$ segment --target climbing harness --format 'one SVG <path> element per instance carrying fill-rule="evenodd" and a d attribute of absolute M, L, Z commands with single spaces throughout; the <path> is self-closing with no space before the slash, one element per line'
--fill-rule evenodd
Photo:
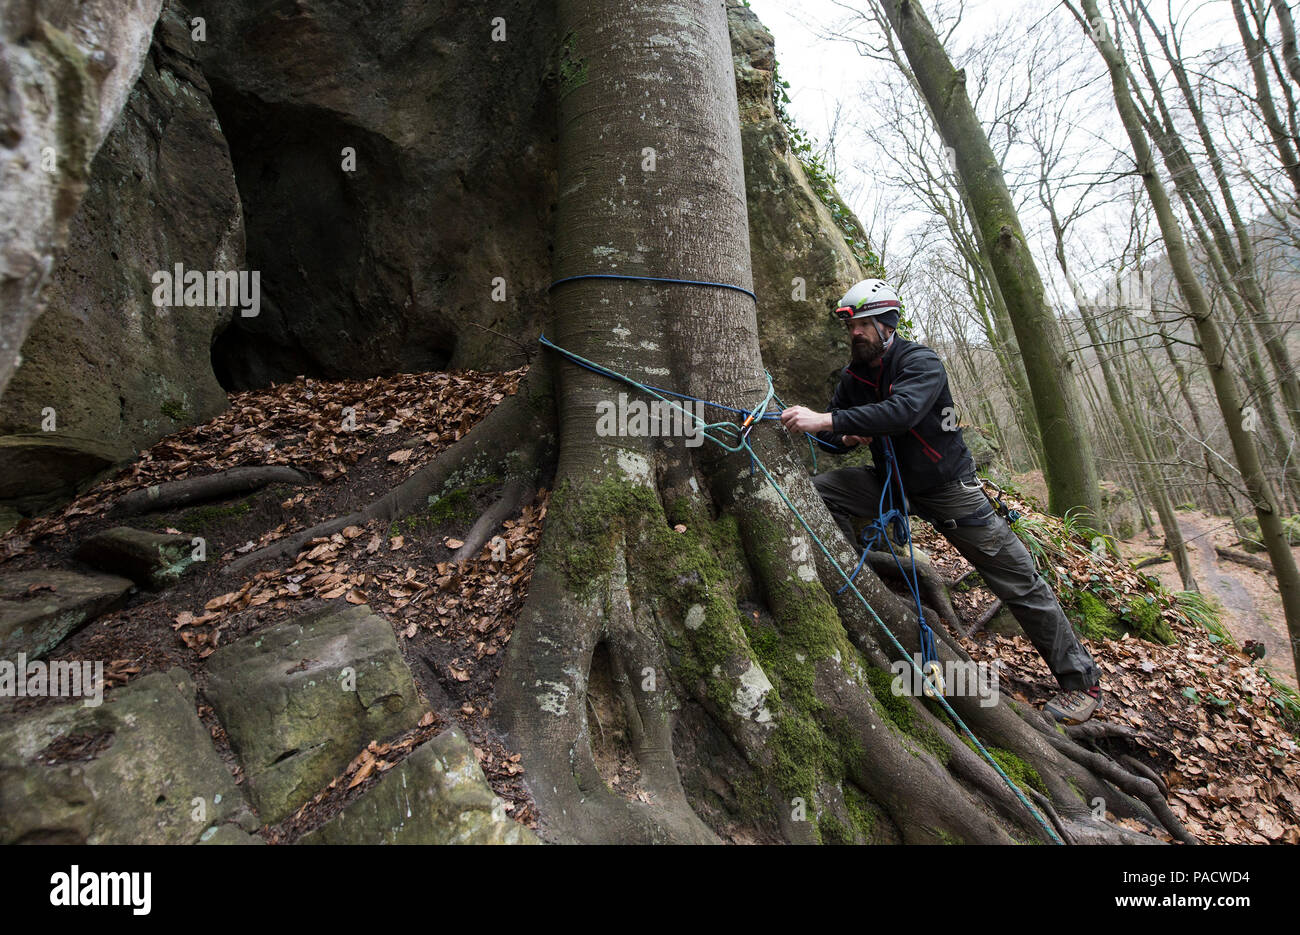
<path fill-rule="evenodd" d="M 1055 830 L 997 762 L 950 705 L 935 678 L 939 669 L 931 632 L 921 616 L 923 661 L 928 660 L 929 672 L 908 655 L 905 649 L 858 589 L 853 580 L 814 531 L 749 443 L 749 435 L 759 422 L 779 419 L 781 410 L 767 410 L 767 405 L 774 401 L 779 405 L 770 374 L 766 373 L 767 387 L 761 402 L 751 410 L 740 409 L 645 384 L 552 343 L 542 334 L 539 342 L 582 367 L 646 392 L 682 412 L 684 418 L 690 418 L 703 436 L 730 453 L 747 452 L 751 460 L 751 473 L 756 467 L 845 582 L 845 587 L 860 601 L 900 655 L 907 659 L 929 687 L 924 691 L 938 703 L 1054 843 L 1065 844 Z M 742 416 L 741 422 L 723 421 L 708 423 L 686 408 L 675 402 L 670 396 L 724 410 Z M 911 549 L 910 532 L 906 524 L 906 501 L 899 475 L 899 492 L 904 535 Z M 894 472 L 898 470 L 890 441 L 886 439 L 889 464 Z M 920 610 L 919 590 L 916 586 L 913 554 L 913 576 L 909 583 Z M 727 285 L 676 280 L 670 281 L 696 285 Z M 924 639 L 927 631 L 931 637 L 928 650 Z M 900 513 L 893 506 L 891 498 L 891 512 Z M 822 441 L 806 433 L 811 440 Z M 647 277 L 612 277 L 642 279 Z M 897 517 L 890 517 L 886 522 L 894 521 Z M 884 533 L 883 523 L 878 529 Z"/>

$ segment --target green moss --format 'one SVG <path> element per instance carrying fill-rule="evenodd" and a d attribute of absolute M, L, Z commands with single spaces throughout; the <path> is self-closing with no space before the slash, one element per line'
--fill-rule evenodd
<path fill-rule="evenodd" d="M 432 501 L 425 513 L 425 518 L 430 525 L 440 525 L 450 522 L 467 522 L 473 519 L 473 507 L 468 490 L 464 488 L 459 488 L 444 496 L 439 497 Z"/>
<path fill-rule="evenodd" d="M 1040 775 L 1034 767 L 1009 750 L 997 747 L 986 747 L 989 753 L 1008 776 L 1019 786 L 1023 789 L 1032 788 L 1041 793 L 1046 794 L 1047 788 Z"/>
<path fill-rule="evenodd" d="M 1116 639 L 1122 637 L 1123 631 L 1119 625 L 1117 615 L 1089 590 L 1077 591 L 1077 612 L 1073 615 L 1073 621 L 1080 634 L 1086 638 L 1095 640 Z"/>
<path fill-rule="evenodd" d="M 1047 788 L 1036 768 L 1011 751 L 986 744 L 984 748 L 999 766 L 1016 785 L 1022 789 L 1033 789 L 1043 794 L 1047 794 Z M 978 750 L 973 742 L 963 734 L 961 739 L 970 749 L 978 754 Z"/>
<path fill-rule="evenodd" d="M 558 56 L 557 72 L 559 77 L 559 96 L 563 97 L 588 81 L 588 69 L 586 60 L 578 56 L 576 50 L 576 36 L 572 31 L 563 37 Z"/>
<path fill-rule="evenodd" d="M 411 534 L 423 530 L 434 530 L 450 523 L 467 525 L 475 519 L 478 513 L 471 496 L 482 488 L 501 484 L 501 478 L 494 473 L 476 479 L 471 475 L 463 476 L 457 475 L 449 478 L 443 489 L 443 493 L 429 497 L 427 507 L 423 512 L 413 513 L 392 522 L 388 532 L 390 537 L 402 534 Z"/>
<path fill-rule="evenodd" d="M 921 748 L 929 752 L 946 766 L 952 752 L 936 731 L 919 721 L 910 697 L 905 694 L 896 694 L 893 690 L 894 675 L 888 671 L 870 665 L 864 670 L 878 711 L 901 732 L 916 741 Z"/>
<path fill-rule="evenodd" d="M 846 783 L 843 790 L 845 806 L 849 816 L 852 831 L 867 842 L 874 842 L 879 814 L 878 810 L 868 798 L 853 784 Z"/>
<path fill-rule="evenodd" d="M 1088 804 L 1086 796 L 1083 789 L 1077 780 L 1072 776 L 1067 776 L 1066 780 L 1080 800 L 1083 804 Z"/>
<path fill-rule="evenodd" d="M 817 827 L 823 844 L 848 845 L 854 843 L 854 838 L 850 830 L 831 814 L 828 810 L 824 810 L 817 818 Z"/>
<path fill-rule="evenodd" d="M 1163 618 L 1159 604 L 1152 598 L 1136 594 L 1126 605 L 1124 618 L 1134 633 L 1143 639 L 1168 645 L 1175 643 L 1176 639 L 1167 622 Z"/>
<path fill-rule="evenodd" d="M 186 421 L 188 418 L 188 413 L 181 401 L 170 399 L 160 404 L 160 410 L 162 414 L 176 421 Z"/>
<path fill-rule="evenodd" d="M 182 521 L 185 528 L 195 531 L 201 531 L 214 527 L 221 526 L 230 520 L 248 513 L 251 509 L 251 499 L 246 499 L 225 505 L 215 504 L 196 507 L 186 512 Z"/>

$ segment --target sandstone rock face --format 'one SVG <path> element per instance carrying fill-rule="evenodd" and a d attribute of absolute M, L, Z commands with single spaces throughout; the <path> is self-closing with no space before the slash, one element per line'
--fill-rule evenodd
<path fill-rule="evenodd" d="M 1118 539 L 1127 539 L 1134 535 L 1141 524 L 1141 520 L 1135 496 L 1132 491 L 1110 481 L 1100 481 L 1102 516 L 1104 527 L 1112 531 Z"/>
<path fill-rule="evenodd" d="M 163 0 L 97 0 L 93 3 L 71 3 L 60 0 L 10 0 L 0 15 L 0 393 L 6 388 L 18 364 L 24 339 L 43 308 L 42 290 L 54 264 L 54 258 L 84 192 L 92 160 L 117 119 L 141 71 Z"/>
<path fill-rule="evenodd" d="M 454 727 L 433 738 L 385 775 L 374 787 L 348 805 L 330 821 L 301 839 L 302 844 L 540 844 L 535 835 L 509 818 L 486 782 L 469 743 Z"/>
<path fill-rule="evenodd" d="M 0 658 L 12 659 L 18 652 L 34 659 L 47 653 L 73 632 L 122 601 L 132 586 L 130 579 L 104 574 L 89 574 L 57 569 L 38 569 L 0 574 Z"/>
<path fill-rule="evenodd" d="M 416 726 L 423 713 L 411 676 L 401 656 L 390 625 L 362 605 L 341 610 L 331 607 L 251 634 L 213 653 L 208 662 L 209 681 L 206 693 L 225 728 L 248 777 L 249 793 L 263 822 L 274 823 L 289 815 L 340 773 L 371 740 L 382 741 Z"/>
<path fill-rule="evenodd" d="M 548 73 L 554 43 L 551 7 L 513 0 L 466 15 L 465 5 L 447 0 L 358 5 L 325 0 L 270 5 L 259 0 L 193 0 L 191 9 L 208 20 L 209 40 L 201 49 L 203 68 L 214 88 L 217 110 L 231 142 L 239 188 L 246 208 L 249 266 L 260 271 L 265 302 L 260 317 L 236 320 L 218 344 L 217 358 L 230 387 L 254 386 L 304 373 L 334 378 L 457 367 L 501 368 L 516 346 L 475 326 L 492 327 L 525 341 L 539 332 L 550 275 L 550 219 L 555 187 L 554 104 Z M 501 277 L 504 301 L 493 301 L 494 279 Z"/>
<path fill-rule="evenodd" d="M 209 87 L 197 67 L 184 11 L 168 5 L 125 107 L 91 165 L 88 191 L 71 221 L 68 242 L 43 291 L 47 307 L 22 346 L 23 361 L 0 402 L 0 433 L 86 439 L 120 459 L 183 426 L 210 418 L 226 407 L 226 397 L 211 368 L 211 343 L 232 317 L 232 307 L 154 307 L 154 273 L 182 268 L 201 272 L 237 270 L 243 265 L 243 216 L 226 143 L 209 101 Z M 46 422 L 52 409 L 54 432 Z"/>
<path fill-rule="evenodd" d="M 848 363 L 850 352 L 843 325 L 831 314 L 849 285 L 868 276 L 843 238 L 847 231 L 864 244 L 867 238 L 856 218 L 846 211 L 838 221 L 814 190 L 807 173 L 792 150 L 789 134 L 776 115 L 773 101 L 774 39 L 748 7 L 729 1 L 728 14 L 736 76 L 745 167 L 751 258 L 758 309 L 759 336 L 764 361 L 784 402 L 823 409 L 828 405 L 837 371 Z M 804 298 L 793 297 L 801 279 Z"/>
<path fill-rule="evenodd" d="M 247 832 L 257 826 L 229 772 L 217 754 L 207 730 L 196 714 L 195 687 L 185 671 L 174 669 L 167 673 L 155 673 L 108 692 L 99 707 L 87 707 L 79 701 L 44 709 L 0 730 L 0 843 L 192 844 L 229 822 L 241 822 Z"/>
<path fill-rule="evenodd" d="M 92 439 L 50 432 L 0 436 L 0 504 L 22 515 L 29 516 L 76 494 L 86 480 L 109 468 L 128 454 L 127 450 Z"/>

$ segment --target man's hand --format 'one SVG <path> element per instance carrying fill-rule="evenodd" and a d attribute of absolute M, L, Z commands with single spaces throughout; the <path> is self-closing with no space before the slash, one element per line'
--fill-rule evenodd
<path fill-rule="evenodd" d="M 819 413 L 802 406 L 795 406 L 784 410 L 781 414 L 781 420 L 784 426 L 791 432 L 818 432 L 832 429 L 832 417 L 830 413 Z"/>
<path fill-rule="evenodd" d="M 872 437 L 866 437 L 855 435 L 843 435 L 843 441 L 847 446 L 862 445 L 869 445 L 872 441 Z"/>

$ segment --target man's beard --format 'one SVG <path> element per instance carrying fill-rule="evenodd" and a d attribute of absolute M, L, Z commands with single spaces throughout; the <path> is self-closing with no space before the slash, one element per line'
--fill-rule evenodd
<path fill-rule="evenodd" d="M 873 362 L 883 355 L 883 348 L 878 344 L 873 344 L 863 341 L 861 342 L 854 342 L 851 347 L 852 358 L 854 362 L 865 363 L 869 363 Z"/>

